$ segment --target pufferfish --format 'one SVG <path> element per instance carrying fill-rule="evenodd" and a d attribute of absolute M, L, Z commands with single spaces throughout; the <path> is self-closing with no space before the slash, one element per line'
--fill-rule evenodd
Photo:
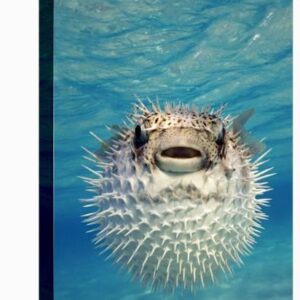
<path fill-rule="evenodd" d="M 259 171 L 259 167 L 265 163 L 264 159 L 270 150 L 266 151 L 253 162 L 253 143 L 245 144 L 243 125 L 253 111 L 246 112 L 236 118 L 223 117 L 223 106 L 215 112 L 207 108 L 200 110 L 182 104 L 176 105 L 167 103 L 162 110 L 159 103 L 154 103 L 149 99 L 149 106 L 138 100 L 134 107 L 134 112 L 128 117 L 129 123 L 115 129 L 115 137 L 106 143 L 93 133 L 91 133 L 106 150 L 100 154 L 84 148 L 89 155 L 88 159 L 96 166 L 97 170 L 85 167 L 93 173 L 93 178 L 83 178 L 96 195 L 92 198 L 83 200 L 86 207 L 93 207 L 93 211 L 84 216 L 85 222 L 94 226 L 91 231 L 95 233 L 94 243 L 104 250 L 113 261 L 125 267 L 131 275 L 153 289 L 162 289 L 173 291 L 178 288 L 194 291 L 216 281 L 221 273 L 232 273 L 232 264 L 243 264 L 241 256 L 250 253 L 256 238 L 263 227 L 259 223 L 268 216 L 261 209 L 271 200 L 260 196 L 270 189 L 262 179 L 274 175 L 269 172 L 272 168 Z"/>

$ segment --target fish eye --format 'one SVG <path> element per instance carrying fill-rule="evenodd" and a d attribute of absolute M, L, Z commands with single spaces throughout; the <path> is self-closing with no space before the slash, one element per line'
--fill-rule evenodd
<path fill-rule="evenodd" d="M 135 128 L 135 137 L 139 137 L 141 134 L 141 126 L 139 125 L 138 124 Z"/>
<path fill-rule="evenodd" d="M 222 146 L 224 144 L 225 134 L 225 129 L 223 125 L 222 128 L 218 134 L 216 138 L 216 144 L 220 146 Z"/>
<path fill-rule="evenodd" d="M 134 142 L 133 140 L 135 148 L 139 148 L 146 144 L 148 141 L 148 137 L 145 131 L 143 130 L 142 129 L 140 125 L 138 125 L 135 127 Z"/>

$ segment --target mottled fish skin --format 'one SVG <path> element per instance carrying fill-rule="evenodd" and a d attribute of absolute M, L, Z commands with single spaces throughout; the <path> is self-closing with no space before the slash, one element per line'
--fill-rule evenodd
<path fill-rule="evenodd" d="M 242 256 L 249 254 L 262 227 L 259 222 L 267 217 L 262 210 L 269 200 L 260 196 L 269 189 L 265 178 L 272 176 L 271 169 L 259 170 L 268 151 L 255 160 L 249 145 L 243 143 L 244 124 L 253 115 L 254 109 L 245 112 L 235 119 L 228 116 L 223 117 L 223 106 L 215 112 L 207 108 L 201 110 L 185 105 L 166 104 L 163 108 L 149 100 L 148 107 L 139 99 L 130 117 L 128 126 L 112 128 L 115 137 L 104 143 L 97 135 L 92 134 L 104 148 L 96 154 L 84 148 L 91 157 L 87 158 L 96 166 L 96 170 L 86 167 L 95 177 L 83 179 L 95 193 L 94 198 L 83 200 L 84 205 L 92 210 L 84 216 L 86 223 L 95 227 L 90 231 L 95 232 L 94 243 L 115 262 L 126 267 L 133 277 L 154 289 L 162 289 L 173 292 L 177 288 L 194 291 L 215 282 L 220 273 L 232 273 L 231 263 L 242 264 Z"/>

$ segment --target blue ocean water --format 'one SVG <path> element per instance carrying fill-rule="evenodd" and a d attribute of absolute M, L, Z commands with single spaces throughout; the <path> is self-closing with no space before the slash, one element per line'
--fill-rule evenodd
<path fill-rule="evenodd" d="M 283 300 L 292 299 L 292 2 L 284 0 L 214 0 L 183 1 L 142 0 L 55 0 L 55 9 L 55 180 L 55 299 L 90 300 L 98 299 L 109 300 L 213 299 L 230 300 L 240 299 L 251 300 L 262 299 Z M 268 180 L 273 189 L 267 196 L 272 198 L 271 206 L 265 209 L 270 219 L 262 223 L 265 228 L 251 255 L 245 258 L 243 268 L 234 267 L 234 276 L 225 279 L 218 285 L 201 290 L 194 296 L 188 296 L 177 293 L 168 296 L 162 292 L 152 293 L 137 282 L 130 281 L 129 276 L 98 254 L 91 242 L 92 235 L 85 234 L 87 229 L 80 216 L 86 212 L 77 199 L 90 197 L 78 175 L 88 175 L 81 165 L 85 163 L 81 146 L 93 149 L 98 146 L 88 132 L 93 131 L 104 139 L 110 137 L 104 125 L 119 124 L 132 105 L 135 93 L 142 98 L 146 97 L 193 103 L 199 107 L 209 104 L 215 107 L 227 103 L 226 112 L 234 115 L 250 108 L 256 108 L 256 113 L 246 126 L 257 139 L 266 138 L 265 144 L 272 149 L 268 166 L 273 166 L 277 175 Z"/>

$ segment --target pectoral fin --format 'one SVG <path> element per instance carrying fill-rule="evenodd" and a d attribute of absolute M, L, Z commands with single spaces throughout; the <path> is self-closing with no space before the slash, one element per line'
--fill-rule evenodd
<path fill-rule="evenodd" d="M 242 144 L 246 144 L 248 147 L 251 154 L 255 155 L 261 152 L 265 149 L 265 144 L 260 141 L 252 137 L 249 133 L 244 127 L 246 123 L 255 112 L 254 108 L 242 112 L 238 117 L 237 116 L 234 120 L 232 126 L 232 130 L 234 134 L 239 133 L 240 139 L 240 143 Z"/>

